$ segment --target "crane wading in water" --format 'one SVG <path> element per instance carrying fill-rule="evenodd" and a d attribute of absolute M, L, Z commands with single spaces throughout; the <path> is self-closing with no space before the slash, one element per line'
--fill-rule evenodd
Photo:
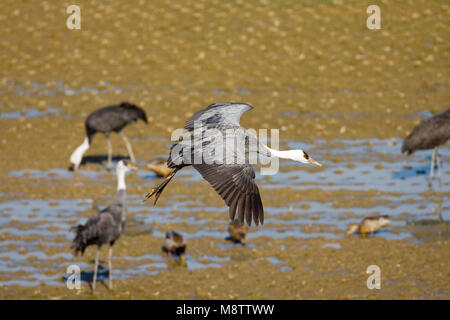
<path fill-rule="evenodd" d="M 417 150 L 423 150 L 434 149 L 431 159 L 429 183 L 431 186 L 434 172 L 434 164 L 436 161 L 438 168 L 438 175 L 441 179 L 441 172 L 440 157 L 437 151 L 439 147 L 447 142 L 450 137 L 450 108 L 423 121 L 413 129 L 411 133 L 404 139 L 401 151 L 409 156 Z"/>
<path fill-rule="evenodd" d="M 118 163 L 116 168 L 118 183 L 115 199 L 110 206 L 102 210 L 93 216 L 83 225 L 78 225 L 71 228 L 71 231 L 75 231 L 76 235 L 72 243 L 72 248 L 74 248 L 76 255 L 79 251 L 82 255 L 86 248 L 91 245 L 97 245 L 97 250 L 95 260 L 94 276 L 92 286 L 94 292 L 95 290 L 97 276 L 100 250 L 103 245 L 109 245 L 108 263 L 109 273 L 109 288 L 112 289 L 112 248 L 115 242 L 120 236 L 124 228 L 126 211 L 126 195 L 125 174 L 131 170 L 136 170 L 138 169 L 125 161 L 121 160 Z"/>
<path fill-rule="evenodd" d="M 136 160 L 130 143 L 122 132 L 122 129 L 129 124 L 140 119 L 147 123 L 148 123 L 147 117 L 145 111 L 137 106 L 123 101 L 120 105 L 107 106 L 97 110 L 92 113 L 86 118 L 85 125 L 86 136 L 82 144 L 71 154 L 70 159 L 71 165 L 68 170 L 78 170 L 84 154 L 89 148 L 92 142 L 94 135 L 98 132 L 102 133 L 106 136 L 108 151 L 108 167 L 112 168 L 112 146 L 109 138 L 110 132 L 116 132 L 121 136 L 126 146 L 129 155 L 132 162 L 135 163 Z"/>
<path fill-rule="evenodd" d="M 229 207 L 229 216 L 232 222 L 235 218 L 236 214 L 240 223 L 244 224 L 244 217 L 250 227 L 252 218 L 256 225 L 264 223 L 264 211 L 258 187 L 254 180 L 255 174 L 253 167 L 249 164 L 246 150 L 251 144 L 258 145 L 258 152 L 264 155 L 287 159 L 309 164 L 321 165 L 302 150 L 291 150 L 281 151 L 272 149 L 263 144 L 253 133 L 240 126 L 240 119 L 243 113 L 254 107 L 244 103 L 223 103 L 211 105 L 205 109 L 197 112 L 188 120 L 185 126 L 185 135 L 191 138 L 187 144 L 184 139 L 172 145 L 171 152 L 167 161 L 167 165 L 174 170 L 163 182 L 147 194 L 144 201 L 155 195 L 155 205 L 163 190 L 178 171 L 187 166 L 192 165 L 211 185 Z M 196 145 L 213 147 L 217 144 L 224 143 L 223 138 L 226 134 L 227 139 L 226 143 L 234 143 L 235 139 L 246 142 L 240 147 L 233 147 L 224 154 L 227 160 L 222 163 L 211 161 L 210 156 L 200 148 L 195 147 Z M 205 160 L 198 163 L 190 161 L 197 158 Z M 214 131 L 218 133 L 217 137 L 207 134 Z M 198 124 L 202 128 L 200 134 L 196 132 Z"/>

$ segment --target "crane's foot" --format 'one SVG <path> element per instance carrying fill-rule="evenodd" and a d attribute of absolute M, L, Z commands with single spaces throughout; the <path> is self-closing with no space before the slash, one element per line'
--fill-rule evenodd
<path fill-rule="evenodd" d="M 155 196 L 154 205 L 156 205 L 156 203 L 159 197 L 164 189 L 174 176 L 177 171 L 178 170 L 174 170 L 163 182 L 153 189 L 152 190 L 151 192 L 146 195 L 144 201 L 146 201 L 152 197 L 154 194 Z"/>
<path fill-rule="evenodd" d="M 154 194 L 155 196 L 154 205 L 156 205 L 156 203 L 164 188 L 165 187 L 161 187 L 162 184 L 156 187 L 157 188 L 152 189 L 152 191 L 146 195 L 144 201 L 146 201 L 152 197 Z"/>

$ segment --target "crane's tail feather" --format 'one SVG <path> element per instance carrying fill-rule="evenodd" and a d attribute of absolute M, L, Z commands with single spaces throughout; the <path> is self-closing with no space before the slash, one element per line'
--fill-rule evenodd
<path fill-rule="evenodd" d="M 164 189 L 174 176 L 179 169 L 177 167 L 163 182 L 153 189 L 152 190 L 151 192 L 146 195 L 144 201 L 146 201 L 152 197 L 154 194 L 155 196 L 154 205 L 156 205 L 157 201 L 161 194 Z"/>
<path fill-rule="evenodd" d="M 75 251 L 75 255 L 79 254 L 80 252 L 82 256 L 83 255 L 85 250 L 88 245 L 87 236 L 88 231 L 86 226 L 84 225 L 79 224 L 70 228 L 70 231 L 76 232 L 76 236 L 72 242 L 71 249 L 72 247 Z"/>

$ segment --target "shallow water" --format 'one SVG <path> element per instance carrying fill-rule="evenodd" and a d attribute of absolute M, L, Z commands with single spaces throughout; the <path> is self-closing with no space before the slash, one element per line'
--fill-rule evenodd
<path fill-rule="evenodd" d="M 391 240 L 416 239 L 417 228 L 412 230 L 410 221 L 425 219 L 438 219 L 440 208 L 450 207 L 450 199 L 427 194 L 429 152 L 419 152 L 407 160 L 398 156 L 400 139 L 381 140 L 377 139 L 352 140 L 319 141 L 314 147 L 306 145 L 300 147 L 311 149 L 316 159 L 324 159 L 325 170 L 309 170 L 290 162 L 280 162 L 280 172 L 268 178 L 257 173 L 256 180 L 262 190 L 291 189 L 301 193 L 315 187 L 324 190 L 350 190 L 382 192 L 381 195 L 360 196 L 357 202 L 351 201 L 349 206 L 338 204 L 343 200 L 353 200 L 351 195 L 325 201 L 288 201 L 281 207 L 265 206 L 265 226 L 251 228 L 249 236 L 251 250 L 251 240 L 262 237 L 277 239 L 292 237 L 301 239 L 321 237 L 336 239 L 345 237 L 344 231 L 349 223 L 361 221 L 364 217 L 379 214 L 387 214 L 394 220 L 388 227 L 377 232 L 375 236 Z M 15 236 L 36 236 L 48 246 L 68 246 L 73 236 L 69 230 L 72 225 L 85 222 L 87 218 L 77 218 L 92 207 L 93 199 L 41 199 L 5 200 L 0 203 L 0 234 L 11 234 Z M 129 230 L 124 233 L 130 236 L 137 234 L 148 234 L 163 239 L 166 231 L 165 224 L 188 224 L 190 232 L 182 232 L 187 240 L 211 237 L 224 240 L 226 234 L 223 223 L 215 223 L 207 215 L 200 219 L 197 214 L 206 212 L 226 215 L 227 209 L 225 205 L 218 207 L 207 205 L 201 195 L 192 200 L 190 195 L 178 193 L 167 198 L 154 207 L 143 204 L 140 195 L 128 195 Z M 6 285 L 15 284 L 32 286 L 39 282 L 55 285 L 62 285 L 61 278 L 45 276 L 55 266 L 38 267 L 50 259 L 59 259 L 63 265 L 77 262 L 69 251 L 49 257 L 39 249 L 37 241 L 10 241 L 6 238 L 0 242 L 0 271 L 4 274 L 23 274 L 1 284 Z M 166 256 L 145 254 L 137 257 L 122 257 L 123 260 L 133 260 L 133 267 L 114 270 L 117 278 L 123 279 L 157 273 L 171 268 Z M 31 169 L 10 171 L 8 176 L 26 181 L 31 179 L 39 184 L 66 185 L 73 182 L 73 173 L 60 167 L 44 171 Z M 101 164 L 96 171 L 84 169 L 79 171 L 81 183 L 94 182 L 113 187 L 115 183 L 113 172 L 107 172 Z M 187 253 L 186 265 L 189 270 L 220 267 L 230 257 L 204 256 L 196 258 Z M 135 182 L 139 185 L 151 187 L 160 181 L 151 171 L 139 170 Z M 185 183 L 198 183 L 202 177 L 190 167 L 179 172 L 176 179 Z M 448 172 L 444 163 L 441 192 L 450 192 Z M 440 153 L 443 159 L 450 157 L 449 148 L 441 148 Z M 229 249 L 237 246 L 224 241 L 220 249 Z M 325 243 L 322 247 L 341 248 L 337 243 Z M 284 264 L 275 257 L 267 260 L 275 265 Z M 406 162 L 413 168 L 401 176 Z M 287 141 L 289 148 L 299 147 L 297 143 Z M 448 211 L 442 211 L 444 221 L 450 218 Z M 92 265 L 82 263 L 80 267 L 92 269 Z M 369 198 L 375 204 L 368 206 L 364 205 Z M 291 270 L 286 266 L 280 266 L 281 271 Z M 59 236 L 65 238 L 67 243 L 61 243 Z M 26 253 L 18 254 L 18 248 Z M 433 187 L 438 188 L 437 179 Z M 286 219 L 285 214 L 293 215 Z M 30 259 L 31 263 L 23 264 Z M 335 159 L 326 156 L 333 155 Z"/>
<path fill-rule="evenodd" d="M 102 83 L 102 85 L 85 83 L 82 88 L 72 88 L 62 81 L 58 81 L 45 83 L 32 82 L 28 83 L 18 83 L 4 78 L 4 82 L 8 87 L 0 91 L 0 93 L 15 93 L 20 95 L 41 96 L 55 97 L 62 96 L 68 96 L 77 95 L 85 93 L 96 94 L 111 93 L 120 93 L 136 91 L 137 90 L 135 86 L 127 89 L 117 88 L 111 88 L 110 83 Z"/>
<path fill-rule="evenodd" d="M 24 118 L 39 117 L 51 115 L 55 115 L 59 113 L 59 109 L 55 108 L 50 108 L 44 111 L 40 111 L 35 109 L 28 109 L 25 111 L 15 111 L 0 113 L 0 118 L 8 118 L 12 119 L 17 118 Z"/>

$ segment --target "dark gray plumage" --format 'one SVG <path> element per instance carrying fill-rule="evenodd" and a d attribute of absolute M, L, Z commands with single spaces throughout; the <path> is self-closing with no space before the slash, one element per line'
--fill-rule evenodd
<path fill-rule="evenodd" d="M 100 132 L 107 136 L 112 132 L 118 133 L 126 126 L 131 123 L 140 119 L 147 123 L 148 123 L 147 117 L 145 111 L 137 106 L 123 101 L 121 104 L 103 107 L 91 113 L 86 119 L 85 124 L 86 134 L 91 142 L 95 133 Z"/>
<path fill-rule="evenodd" d="M 148 121 L 145 111 L 137 106 L 123 101 L 121 104 L 108 106 L 104 107 L 93 112 L 86 118 L 85 123 L 86 139 L 72 154 L 70 160 L 72 164 L 72 169 L 78 169 L 83 155 L 91 145 L 94 135 L 99 132 L 104 134 L 107 140 L 108 148 L 108 166 L 111 166 L 112 162 L 112 147 L 109 138 L 110 132 L 117 132 L 123 139 L 132 162 L 135 162 L 135 158 L 131 145 L 128 140 L 122 132 L 122 129 L 129 124 L 140 119 L 147 123 Z"/>
<path fill-rule="evenodd" d="M 264 223 L 264 211 L 258 187 L 255 181 L 255 173 L 253 168 L 249 163 L 247 154 L 249 146 L 259 146 L 257 152 L 264 154 L 293 160 L 305 163 L 312 163 L 320 165 L 301 150 L 278 151 L 263 145 L 252 132 L 246 130 L 240 126 L 240 119 L 243 113 L 254 108 L 246 103 L 224 103 L 211 105 L 205 109 L 197 112 L 186 122 L 184 137 L 172 146 L 170 154 L 167 161 L 168 167 L 175 169 L 162 183 L 146 195 L 146 200 L 155 194 L 155 205 L 163 190 L 177 172 L 184 167 L 192 165 L 211 185 L 229 207 L 229 218 L 234 221 L 236 215 L 241 225 L 246 221 L 250 226 L 252 218 L 256 225 Z M 225 147 L 223 154 L 217 155 L 208 151 L 219 149 Z"/>
<path fill-rule="evenodd" d="M 213 187 L 225 201 L 230 208 L 228 212 L 232 221 L 238 211 L 239 220 L 242 224 L 245 218 L 250 226 L 252 217 L 256 225 L 264 223 L 264 216 L 263 207 L 259 191 L 254 179 L 255 173 L 252 166 L 244 161 L 240 161 L 244 164 L 208 164 L 204 163 L 198 164 L 193 164 L 193 166 Z M 224 104 L 215 104 L 211 105 L 205 109 L 197 112 L 187 121 L 185 128 L 190 134 L 194 135 L 194 122 L 201 124 L 202 136 L 205 131 L 211 129 L 217 129 L 224 133 L 227 130 L 234 130 L 241 134 L 245 134 L 239 123 L 240 118 L 243 113 L 253 108 L 250 105 L 242 103 L 228 103 Z M 156 196 L 155 203 L 163 189 L 174 175 L 178 171 L 184 167 L 192 164 L 187 155 L 191 155 L 191 160 L 194 159 L 196 150 L 191 146 L 186 146 L 175 144 L 171 147 L 171 153 L 167 162 L 169 168 L 173 168 L 174 172 L 162 183 L 161 191 Z M 193 136 L 194 143 L 200 143 L 205 147 L 210 143 L 215 142 L 213 137 L 206 138 Z M 177 159 L 171 159 L 172 151 L 179 146 L 180 151 L 179 153 L 185 155 Z M 230 155 L 238 157 L 245 157 L 244 153 L 234 152 Z M 206 153 L 201 155 L 203 158 L 207 157 Z"/>
<path fill-rule="evenodd" d="M 111 205 L 96 214 L 90 218 L 88 220 L 84 225 L 78 225 L 71 228 L 71 231 L 75 231 L 76 235 L 71 246 L 75 249 L 75 253 L 79 253 L 83 254 L 86 248 L 91 245 L 96 245 L 100 248 L 104 245 L 108 245 L 112 246 L 116 240 L 121 236 L 125 221 L 123 218 L 125 217 L 125 190 L 118 190 L 115 199 Z"/>
<path fill-rule="evenodd" d="M 450 137 L 450 108 L 423 121 L 413 129 L 411 133 L 404 139 L 401 151 L 409 155 L 413 153 L 417 150 L 426 150 L 435 148 L 447 142 Z"/>
<path fill-rule="evenodd" d="M 112 266 L 111 262 L 112 252 L 112 247 L 121 234 L 125 224 L 126 204 L 125 202 L 126 198 L 125 173 L 136 168 L 126 162 L 121 160 L 117 165 L 118 190 L 113 201 L 110 206 L 102 210 L 93 216 L 83 225 L 78 225 L 71 228 L 76 234 L 72 243 L 72 247 L 77 255 L 79 253 L 83 254 L 86 248 L 91 245 L 96 245 L 97 249 L 94 274 L 93 287 L 94 291 L 97 276 L 99 253 L 102 246 L 106 244 L 110 246 L 108 259 L 109 267 L 110 288 L 112 288 Z"/>
<path fill-rule="evenodd" d="M 409 156 L 417 150 L 423 150 L 434 149 L 433 152 L 430 165 L 430 172 L 429 183 L 431 187 L 434 171 L 434 164 L 436 161 L 438 168 L 438 174 L 441 178 L 440 157 L 437 151 L 439 147 L 447 142 L 450 137 L 450 108 L 423 121 L 417 126 L 412 131 L 404 140 L 401 151 L 403 153 L 407 152 Z"/>

